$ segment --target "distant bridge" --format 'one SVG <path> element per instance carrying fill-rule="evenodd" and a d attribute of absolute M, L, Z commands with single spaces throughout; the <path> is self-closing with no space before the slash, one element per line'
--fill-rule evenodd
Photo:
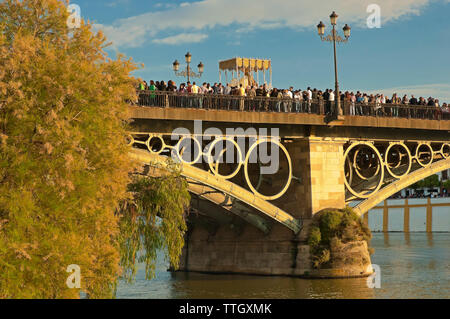
<path fill-rule="evenodd" d="M 427 198 L 418 198 L 398 200 L 385 200 L 382 204 L 372 208 L 372 210 L 364 215 L 365 224 L 369 225 L 369 221 L 372 217 L 368 216 L 376 216 L 376 211 L 381 210 L 383 215 L 379 218 L 381 229 L 381 231 L 386 233 L 390 231 L 391 227 L 390 216 L 395 215 L 403 216 L 403 233 L 410 233 L 412 228 L 417 228 L 417 225 L 411 225 L 411 209 L 425 208 L 426 218 L 425 216 L 424 230 L 428 233 L 445 230 L 446 231 L 450 230 L 446 228 L 447 222 L 438 219 L 434 220 L 435 209 L 439 209 L 441 208 L 448 212 L 450 205 L 449 198 L 437 198 L 433 199 L 429 197 Z M 400 228 L 399 218 L 397 216 L 397 225 L 392 225 L 398 231 Z M 391 209 L 396 211 L 390 211 Z"/>

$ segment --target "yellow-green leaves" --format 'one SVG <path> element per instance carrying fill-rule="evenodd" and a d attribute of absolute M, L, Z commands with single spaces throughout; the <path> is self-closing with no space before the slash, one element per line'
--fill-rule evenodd
<path fill-rule="evenodd" d="M 190 201 L 186 183 L 173 167 L 165 177 L 131 181 L 129 173 L 135 168 L 128 156 L 129 148 L 125 143 L 128 127 L 128 101 L 136 100 L 135 81 L 129 74 L 138 67 L 130 60 L 119 54 L 116 60 L 109 59 L 103 49 L 107 44 L 103 33 L 93 33 L 90 24 L 82 22 L 79 28 L 69 30 L 66 23 L 68 15 L 66 6 L 59 0 L 5 0 L 0 3 L 0 298 L 79 298 L 81 290 L 93 298 L 108 298 L 113 296 L 117 280 L 121 275 L 129 279 L 133 276 L 137 259 L 146 263 L 148 279 L 151 277 L 157 249 L 165 249 L 172 265 L 176 268 L 183 244 L 183 236 L 186 229 L 184 213 Z M 78 265 L 82 276 L 80 289 L 72 289 L 65 284 L 69 274 L 66 270 L 72 265 Z M 145 249 L 143 256 L 136 255 L 140 249 Z M 131 194 L 127 187 L 130 183 Z"/>
<path fill-rule="evenodd" d="M 116 61 L 108 59 L 103 49 L 105 41 L 104 35 L 92 33 L 90 24 L 83 23 L 80 28 L 69 32 L 66 23 L 68 15 L 64 3 L 59 0 L 6 0 L 0 3 L 0 296 L 6 298 L 78 298 L 81 290 L 95 298 L 112 297 L 117 277 L 121 274 L 118 218 L 115 213 L 119 204 L 129 197 L 127 186 L 133 165 L 128 157 L 128 147 L 124 142 L 127 130 L 128 112 L 127 101 L 135 99 L 134 80 L 129 73 L 137 68 L 132 61 L 121 57 Z M 68 265 L 80 265 L 82 278 L 81 289 L 70 289 L 66 284 Z"/>
<path fill-rule="evenodd" d="M 122 210 L 120 226 L 121 226 L 121 245 L 123 253 L 121 263 L 124 268 L 123 276 L 127 281 L 132 281 L 136 272 L 136 262 L 143 262 L 146 267 L 146 278 L 151 279 L 154 274 L 156 256 L 158 250 L 163 250 L 167 259 L 173 269 L 178 269 L 179 260 L 184 244 L 184 235 L 187 230 L 185 215 L 190 202 L 190 197 L 186 180 L 180 176 L 179 168 L 171 161 L 167 170 L 162 170 L 163 174 L 159 177 L 149 177 L 135 176 L 129 187 L 130 191 L 133 195 L 133 200 L 127 203 Z"/>

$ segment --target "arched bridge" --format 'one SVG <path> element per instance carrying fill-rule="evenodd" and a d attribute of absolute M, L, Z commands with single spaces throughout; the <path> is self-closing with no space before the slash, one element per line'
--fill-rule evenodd
<path fill-rule="evenodd" d="M 355 209 L 361 216 L 386 199 L 418 181 L 442 171 L 450 169 L 450 122 L 442 118 L 414 118 L 379 116 L 375 112 L 368 116 L 349 116 L 330 123 L 320 113 L 284 113 L 252 110 L 248 111 L 171 107 L 170 95 L 164 107 L 131 107 L 132 129 L 129 142 L 133 147 L 130 155 L 150 169 L 145 170 L 150 176 L 155 168 L 167 165 L 168 158 L 180 162 L 182 174 L 188 181 L 190 191 L 193 195 L 192 206 L 195 212 L 189 219 L 189 231 L 181 269 L 220 272 L 236 272 L 270 274 L 302 274 L 310 268 L 309 262 L 302 252 L 307 249 L 305 242 L 312 216 L 327 208 L 341 209 L 353 202 L 359 202 Z"/>

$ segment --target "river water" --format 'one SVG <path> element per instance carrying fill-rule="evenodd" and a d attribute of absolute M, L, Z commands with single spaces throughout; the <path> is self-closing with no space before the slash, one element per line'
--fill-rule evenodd
<path fill-rule="evenodd" d="M 163 259 L 159 258 L 155 280 L 145 282 L 143 269 L 140 269 L 135 283 L 131 285 L 120 283 L 117 294 L 117 298 L 170 299 L 175 298 L 180 299 L 217 298 L 222 299 L 235 298 L 239 299 L 266 298 L 300 299 L 305 298 L 362 298 L 366 299 L 377 298 L 450 298 L 450 233 L 413 233 L 409 235 L 402 233 L 391 233 L 387 234 L 375 233 L 371 244 L 376 250 L 371 262 L 380 266 L 381 272 L 381 288 L 368 288 L 366 279 L 324 280 L 310 280 L 294 278 L 229 275 L 212 275 L 192 273 L 171 273 L 166 271 L 167 267 Z"/>
<path fill-rule="evenodd" d="M 328 298 L 362 298 L 366 299 L 393 298 L 450 298 L 450 218 L 450 207 L 441 207 L 434 210 L 433 228 L 443 232 L 436 232 L 429 234 L 422 232 L 414 232 L 407 234 L 400 232 L 374 233 L 371 245 L 376 250 L 371 262 L 381 267 L 381 288 L 369 289 L 366 279 L 324 280 L 312 280 L 284 277 L 273 277 L 230 275 L 212 275 L 193 273 L 167 273 L 167 265 L 161 255 L 158 260 L 155 280 L 146 282 L 142 266 L 138 273 L 135 283 L 131 285 L 121 282 L 118 287 L 117 298 L 160 299 L 197 299 L 201 298 L 236 299 L 270 298 L 281 299 Z M 411 214 L 411 229 L 422 230 L 426 216 L 421 210 Z M 402 212 L 398 211 L 390 216 L 390 229 L 402 229 Z M 369 224 L 374 231 L 379 230 L 381 222 L 378 211 L 369 216 Z"/>

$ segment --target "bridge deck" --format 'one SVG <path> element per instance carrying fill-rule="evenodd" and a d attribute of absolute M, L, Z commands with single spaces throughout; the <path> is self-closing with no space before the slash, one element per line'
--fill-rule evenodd
<path fill-rule="evenodd" d="M 323 126 L 327 126 L 324 119 L 324 115 L 301 113 L 268 112 L 262 111 L 257 112 L 251 111 L 242 111 L 203 109 L 176 108 L 168 107 L 150 107 L 130 106 L 131 118 L 136 119 L 165 120 L 193 121 L 198 120 L 209 122 L 243 123 L 260 124 L 304 125 Z M 352 127 L 391 128 L 450 131 L 450 121 L 446 120 L 436 120 L 409 118 L 387 117 L 363 116 L 351 116 L 347 115 L 342 122 L 333 125 Z"/>

